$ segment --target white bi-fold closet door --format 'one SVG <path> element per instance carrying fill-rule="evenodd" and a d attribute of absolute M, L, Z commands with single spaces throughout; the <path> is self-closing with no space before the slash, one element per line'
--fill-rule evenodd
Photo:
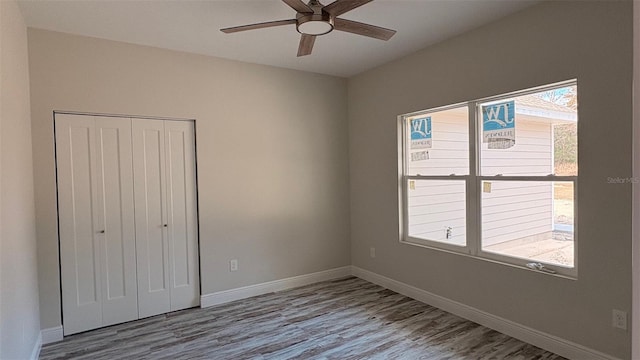
<path fill-rule="evenodd" d="M 139 310 L 140 318 L 199 305 L 199 296 L 197 262 L 196 201 L 193 122 L 132 119 L 136 235 L 137 249 Z"/>
<path fill-rule="evenodd" d="M 194 131 L 193 122 L 63 114 L 55 114 L 61 271 L 64 331 L 65 335 L 199 305 L 199 297 Z"/>
<path fill-rule="evenodd" d="M 130 120 L 118 118 L 98 118 L 87 116 L 56 115 L 56 139 L 61 275 L 65 335 L 138 318 L 134 211 L 133 192 L 133 172 L 131 155 L 131 141 Z"/>

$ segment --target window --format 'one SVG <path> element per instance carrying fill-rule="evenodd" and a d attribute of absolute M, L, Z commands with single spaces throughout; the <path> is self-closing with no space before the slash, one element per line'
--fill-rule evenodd
<path fill-rule="evenodd" d="M 441 247 L 453 249 L 457 247 L 466 248 L 467 226 L 466 204 L 467 188 L 467 180 L 469 173 L 469 113 L 467 104 L 434 110 L 404 117 L 406 146 L 405 172 L 406 176 L 406 232 L 413 242 L 427 245 L 436 241 Z"/>
<path fill-rule="evenodd" d="M 470 255 L 575 277 L 577 273 L 575 219 L 577 180 L 577 89 L 576 80 L 441 108 L 399 116 L 401 140 L 400 163 L 401 241 Z"/>

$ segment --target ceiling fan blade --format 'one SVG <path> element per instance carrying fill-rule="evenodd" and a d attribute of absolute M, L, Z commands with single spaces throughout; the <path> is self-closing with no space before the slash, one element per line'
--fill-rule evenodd
<path fill-rule="evenodd" d="M 336 18 L 334 24 L 335 30 L 347 32 L 355 34 L 374 38 L 382 40 L 388 40 L 397 32 L 394 30 L 388 29 L 372 25 L 349 20 L 341 19 Z"/>
<path fill-rule="evenodd" d="M 294 24 L 298 21 L 295 19 L 289 19 L 287 20 L 283 20 L 267 22 L 253 24 L 233 27 L 221 29 L 222 32 L 227 33 L 233 33 L 243 31 L 258 29 L 278 26 Z"/>
<path fill-rule="evenodd" d="M 302 1 L 300 0 L 281 0 L 284 2 L 299 13 L 313 13 L 314 11 Z"/>
<path fill-rule="evenodd" d="M 374 0 L 337 0 L 332 3 L 324 7 L 323 6 L 323 11 L 328 13 L 335 17 L 336 17 L 354 9 L 361 6 Z"/>
<path fill-rule="evenodd" d="M 316 36 L 315 35 L 311 35 L 303 34 L 300 41 L 297 56 L 299 57 L 309 55 L 311 54 L 315 41 Z"/>

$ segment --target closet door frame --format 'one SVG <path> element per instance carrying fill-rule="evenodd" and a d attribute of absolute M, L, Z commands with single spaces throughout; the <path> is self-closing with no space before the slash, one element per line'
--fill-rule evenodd
<path fill-rule="evenodd" d="M 56 130 L 56 115 L 73 115 L 91 117 L 116 118 L 142 119 L 155 120 L 165 120 L 185 122 L 189 122 L 193 124 L 193 145 L 195 193 L 195 213 L 196 257 L 195 271 L 198 279 L 197 291 L 200 297 L 202 293 L 201 275 L 200 244 L 198 180 L 197 128 L 196 119 L 190 118 L 182 118 L 160 117 L 134 115 L 114 114 L 86 112 L 58 110 L 54 110 L 52 115 L 52 120 L 54 132 L 53 136 L 54 144 L 54 155 L 56 190 L 56 214 L 58 230 L 57 236 L 58 242 L 58 263 L 60 283 L 60 307 L 63 329 L 67 322 L 64 316 L 64 304 L 62 300 L 63 294 L 63 267 L 62 263 L 63 259 L 61 251 L 61 244 L 60 201 L 60 181 L 58 171 L 58 157 L 60 149 L 57 141 Z M 98 328 L 110 325 L 109 324 L 94 327 Z M 97 290 L 101 292 L 102 286 Z M 65 331 L 65 336 L 70 334 Z M 140 314 L 139 318 L 144 318 Z"/>

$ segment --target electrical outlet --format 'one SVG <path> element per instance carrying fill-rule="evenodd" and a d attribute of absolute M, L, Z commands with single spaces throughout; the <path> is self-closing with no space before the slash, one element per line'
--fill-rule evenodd
<path fill-rule="evenodd" d="M 371 258 L 375 258 L 376 256 L 376 251 L 375 247 L 371 247 L 370 250 L 370 256 Z"/>
<path fill-rule="evenodd" d="M 623 311 L 615 309 L 613 309 L 612 318 L 612 325 L 615 329 L 616 328 L 624 330 L 627 330 L 627 313 Z"/>
<path fill-rule="evenodd" d="M 229 263 L 230 271 L 233 272 L 238 270 L 238 260 L 236 259 L 231 259 Z"/>

